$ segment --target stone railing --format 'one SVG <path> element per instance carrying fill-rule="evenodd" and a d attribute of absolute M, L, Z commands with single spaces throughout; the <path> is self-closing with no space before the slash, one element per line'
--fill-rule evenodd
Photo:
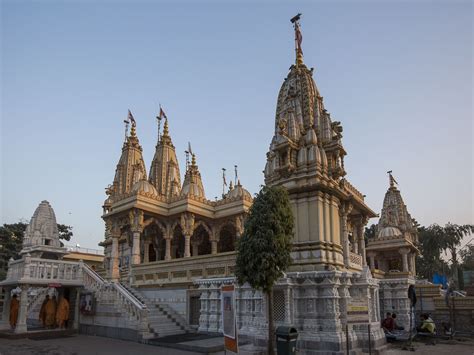
<path fill-rule="evenodd" d="M 45 299 L 46 294 L 48 294 L 48 288 L 41 287 L 36 289 L 34 294 L 29 295 L 29 297 L 27 311 L 28 315 L 32 310 L 34 310 L 38 304 L 43 302 Z"/>
<path fill-rule="evenodd" d="M 82 264 L 84 284 L 84 288 L 89 291 L 94 292 L 97 298 L 99 299 L 103 297 L 108 300 L 112 300 L 120 310 L 125 312 L 126 315 L 131 319 L 136 321 L 143 328 L 139 330 L 143 332 L 148 332 L 148 310 L 145 304 L 143 303 L 121 285 L 117 283 L 106 281 L 86 264 Z"/>
<path fill-rule="evenodd" d="M 167 261 L 161 261 L 137 265 L 132 266 L 132 285 L 136 286 L 177 284 L 190 283 L 197 279 L 234 276 L 234 272 L 236 256 L 236 252 L 229 252 L 212 255 L 212 254 L 186 258 L 175 259 Z"/>
<path fill-rule="evenodd" d="M 82 270 L 80 266 L 80 263 L 60 260 L 55 260 L 36 258 L 34 258 L 27 255 L 20 260 L 10 261 L 6 279 L 5 282 L 13 283 L 34 284 L 45 284 L 56 283 L 64 285 L 82 285 Z"/>
<path fill-rule="evenodd" d="M 363 263 L 362 262 L 362 256 L 351 252 L 349 254 L 350 267 L 357 270 L 362 270 Z"/>

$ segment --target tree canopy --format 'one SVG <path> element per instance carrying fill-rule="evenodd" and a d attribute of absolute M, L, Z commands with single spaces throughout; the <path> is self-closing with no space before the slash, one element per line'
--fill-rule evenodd
<path fill-rule="evenodd" d="M 283 272 L 288 268 L 291 262 L 290 255 L 294 224 L 294 220 L 287 192 L 283 187 L 263 187 L 256 197 L 250 210 L 243 234 L 238 243 L 238 251 L 236 263 L 236 275 L 240 284 L 247 282 L 254 288 L 268 293 L 279 278 L 283 276 Z"/>

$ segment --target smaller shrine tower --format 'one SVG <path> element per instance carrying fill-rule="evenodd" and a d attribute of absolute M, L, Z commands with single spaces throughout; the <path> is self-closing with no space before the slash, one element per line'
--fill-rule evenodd
<path fill-rule="evenodd" d="M 401 194 L 396 185 L 398 184 L 394 178 L 391 171 L 389 171 L 389 187 L 385 195 L 379 222 L 376 229 L 376 235 L 367 241 L 367 254 L 371 271 L 375 278 L 379 279 L 380 291 L 380 311 L 383 318 L 386 312 L 397 313 L 397 322 L 408 330 L 410 326 L 410 302 L 407 296 L 409 286 L 415 284 L 416 269 L 415 264 L 416 257 L 419 253 L 417 246 L 417 230 L 402 198 Z M 412 319 L 411 325 L 415 324 Z"/>

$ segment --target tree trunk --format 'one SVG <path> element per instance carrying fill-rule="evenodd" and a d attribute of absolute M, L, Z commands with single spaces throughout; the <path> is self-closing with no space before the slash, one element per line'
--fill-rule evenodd
<path fill-rule="evenodd" d="M 267 305 L 268 327 L 268 337 L 267 354 L 269 355 L 273 355 L 275 354 L 274 349 L 275 338 L 274 337 L 274 332 L 273 311 L 273 288 L 271 288 L 270 291 L 266 292 L 267 298 Z"/>

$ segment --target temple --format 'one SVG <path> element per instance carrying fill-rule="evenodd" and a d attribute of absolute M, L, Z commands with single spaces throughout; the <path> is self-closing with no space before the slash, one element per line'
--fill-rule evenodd
<path fill-rule="evenodd" d="M 367 255 L 372 273 L 379 281 L 380 288 L 381 310 L 382 315 L 386 312 L 393 312 L 397 314 L 399 323 L 409 330 L 410 322 L 410 306 L 407 296 L 408 287 L 415 284 L 416 271 L 415 260 L 420 251 L 416 246 L 418 241 L 417 230 L 397 187 L 397 183 L 390 170 L 389 175 L 389 187 L 385 195 L 379 221 L 376 230 L 376 235 L 368 240 L 367 247 Z"/>

